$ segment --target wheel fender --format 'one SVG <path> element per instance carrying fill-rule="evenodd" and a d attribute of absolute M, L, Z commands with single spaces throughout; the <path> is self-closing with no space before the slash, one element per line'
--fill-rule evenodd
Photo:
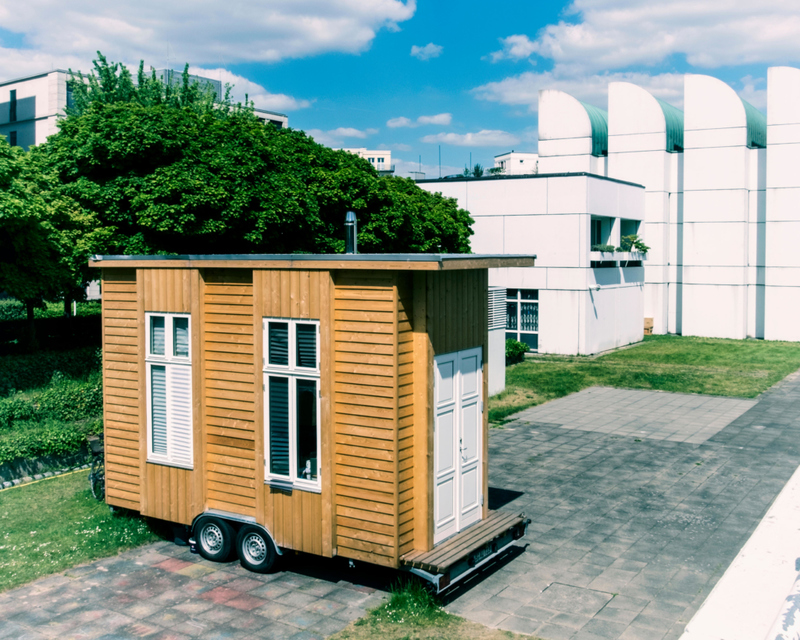
<path fill-rule="evenodd" d="M 257 527 L 263 531 L 271 542 L 278 556 L 284 555 L 282 550 L 276 543 L 274 538 L 268 528 L 252 520 L 242 516 L 214 511 L 213 510 L 201 513 L 194 517 L 191 524 L 191 531 L 193 536 L 194 534 L 196 525 L 199 519 L 206 516 L 214 516 L 228 521 L 237 531 L 241 526 L 246 524 Z"/>

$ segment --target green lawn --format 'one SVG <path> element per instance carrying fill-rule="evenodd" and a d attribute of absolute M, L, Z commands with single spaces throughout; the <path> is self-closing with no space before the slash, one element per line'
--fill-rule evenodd
<path fill-rule="evenodd" d="M 120 551 L 160 539 L 141 517 L 112 513 L 106 503 L 96 501 L 91 495 L 87 479 L 88 471 L 82 471 L 0 491 L 0 592 L 23 584 L 42 576 L 58 572 L 99 558 L 115 555 Z"/>
<path fill-rule="evenodd" d="M 566 357 L 537 355 L 506 369 L 506 390 L 489 399 L 489 420 L 496 423 L 518 411 L 596 385 L 638 389 L 647 389 L 751 398 L 755 397 L 786 376 L 800 368 L 800 343 L 747 340 L 746 341 L 674 336 L 646 336 L 643 343 L 597 357 Z"/>

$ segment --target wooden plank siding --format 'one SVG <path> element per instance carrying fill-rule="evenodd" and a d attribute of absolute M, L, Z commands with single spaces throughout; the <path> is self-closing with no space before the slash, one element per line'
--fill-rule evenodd
<path fill-rule="evenodd" d="M 259 426 L 256 441 L 256 459 L 258 463 L 257 488 L 257 520 L 265 525 L 280 547 L 330 557 L 332 553 L 331 522 L 330 446 L 326 446 L 326 432 L 330 431 L 329 409 L 323 402 L 319 418 L 322 437 L 320 457 L 321 494 L 296 489 L 288 491 L 264 485 L 264 417 L 263 386 L 257 404 Z M 324 338 L 329 331 L 328 322 L 321 318 L 330 316 L 330 295 L 331 283 L 329 271 L 256 270 L 253 274 L 255 309 L 254 323 L 256 354 L 254 374 L 261 384 L 263 380 L 263 318 L 279 318 L 319 320 L 321 337 L 320 387 L 322 398 L 330 397 L 330 378 L 326 371 L 330 358 L 327 346 L 331 341 Z"/>
<path fill-rule="evenodd" d="M 204 430 L 205 500 L 207 507 L 253 517 L 256 513 L 256 423 L 261 424 L 255 413 L 257 386 L 253 365 L 255 359 L 253 314 L 254 310 L 252 270 L 206 269 L 203 273 L 203 323 L 202 334 Z"/>
<path fill-rule="evenodd" d="M 110 505 L 136 510 L 140 510 L 141 486 L 140 459 L 140 398 L 143 394 L 139 379 L 139 326 L 136 269 L 113 269 L 105 268 L 103 272 L 102 314 L 103 318 L 102 342 L 103 346 L 104 430 L 106 458 L 106 501 Z"/>
<path fill-rule="evenodd" d="M 417 418 L 414 403 L 415 347 L 413 325 L 414 321 L 413 306 L 413 274 L 397 274 L 397 327 L 398 398 L 397 402 L 398 418 L 397 452 L 398 466 L 398 556 L 401 556 L 415 548 L 415 525 L 414 498 L 416 489 L 414 468 L 415 422 Z"/>
<path fill-rule="evenodd" d="M 413 523 L 405 492 L 401 495 L 401 474 L 412 476 L 405 467 L 401 470 L 398 411 L 400 400 L 398 386 L 402 379 L 405 384 L 403 395 L 404 401 L 412 382 L 411 374 L 406 374 L 400 362 L 398 329 L 409 327 L 406 295 L 402 306 L 398 301 L 397 274 L 382 272 L 340 272 L 335 275 L 334 312 L 334 438 L 336 543 L 338 555 L 388 566 L 397 566 L 400 545 L 401 499 L 406 510 L 401 517 L 408 535 L 408 522 Z M 404 450 L 403 464 L 407 464 L 408 451 Z"/>
<path fill-rule="evenodd" d="M 199 353 L 201 322 L 198 316 L 199 298 L 198 271 L 191 269 L 139 269 L 137 278 L 142 309 L 140 333 L 143 339 L 144 333 L 145 313 L 180 313 L 191 314 L 192 391 L 193 399 L 194 442 L 193 469 L 186 469 L 155 463 L 147 462 L 147 421 L 145 348 L 141 349 L 139 365 L 144 373 L 142 387 L 145 391 L 139 397 L 141 420 L 141 443 L 140 474 L 142 485 L 140 511 L 143 515 L 188 525 L 202 509 L 202 477 L 203 473 L 201 439 L 200 390 Z"/>

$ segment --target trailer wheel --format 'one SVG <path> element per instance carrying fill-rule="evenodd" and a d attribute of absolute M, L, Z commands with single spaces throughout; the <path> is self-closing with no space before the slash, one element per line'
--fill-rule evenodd
<path fill-rule="evenodd" d="M 276 558 L 276 551 L 273 541 L 263 529 L 252 525 L 245 525 L 240 530 L 237 537 L 236 545 L 241 565 L 251 571 L 259 573 L 266 573 L 274 566 Z"/>
<path fill-rule="evenodd" d="M 223 562 L 229 559 L 232 554 L 236 533 L 232 526 L 226 520 L 213 516 L 202 517 L 195 527 L 197 544 L 200 555 L 211 561 Z"/>

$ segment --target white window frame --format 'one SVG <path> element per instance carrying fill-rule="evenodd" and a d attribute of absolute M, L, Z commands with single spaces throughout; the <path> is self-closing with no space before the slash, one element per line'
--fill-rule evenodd
<path fill-rule="evenodd" d="M 539 352 L 539 337 L 538 325 L 539 317 L 540 289 L 526 289 L 516 288 L 516 297 L 512 297 L 508 295 L 508 289 L 514 289 L 510 287 L 506 290 L 506 295 L 505 300 L 506 304 L 514 301 L 517 305 L 516 329 L 509 329 L 507 325 L 505 329 L 506 335 L 506 339 L 510 338 L 509 334 L 513 333 L 516 334 L 515 340 L 522 342 L 521 335 L 537 335 L 537 349 L 528 348 L 530 352 Z M 537 307 L 537 331 L 521 330 L 522 316 L 521 305 L 526 303 L 536 303 Z M 522 291 L 537 291 L 537 296 L 535 300 L 522 298 Z"/>
<path fill-rule="evenodd" d="M 263 346 L 264 350 L 263 365 L 264 419 L 264 457 L 265 483 L 279 488 L 298 489 L 321 494 L 323 472 L 321 455 L 320 350 L 320 320 L 267 317 L 262 319 Z M 317 480 L 308 480 L 298 477 L 297 452 L 296 397 L 296 380 L 308 380 L 316 382 L 316 429 L 317 451 Z M 289 476 L 284 476 L 271 473 L 270 468 L 269 398 L 268 393 L 270 376 L 288 378 L 289 398 Z M 298 366 L 296 361 L 297 341 L 297 324 L 315 325 L 316 329 L 316 368 Z M 269 322 L 287 323 L 289 329 L 288 342 L 288 365 L 276 365 L 269 362 Z"/>
<path fill-rule="evenodd" d="M 192 377 L 192 322 L 190 314 L 172 313 L 145 312 L 146 367 L 147 427 L 147 462 L 188 469 L 193 469 L 194 440 L 192 433 L 189 461 L 176 455 L 173 450 L 172 438 L 173 426 L 169 420 L 170 410 L 173 399 L 173 391 L 170 385 L 166 386 L 167 420 L 167 454 L 154 453 L 153 448 L 152 417 L 152 366 L 164 366 L 169 380 L 169 369 L 175 367 L 188 367 L 190 381 Z M 188 356 L 173 356 L 174 346 L 174 320 L 178 318 L 184 318 L 188 320 Z M 155 317 L 164 317 L 164 355 L 152 354 L 151 349 L 151 320 Z M 189 398 L 189 421 L 193 426 L 193 398 Z M 190 394 L 192 389 L 190 382 Z"/>

